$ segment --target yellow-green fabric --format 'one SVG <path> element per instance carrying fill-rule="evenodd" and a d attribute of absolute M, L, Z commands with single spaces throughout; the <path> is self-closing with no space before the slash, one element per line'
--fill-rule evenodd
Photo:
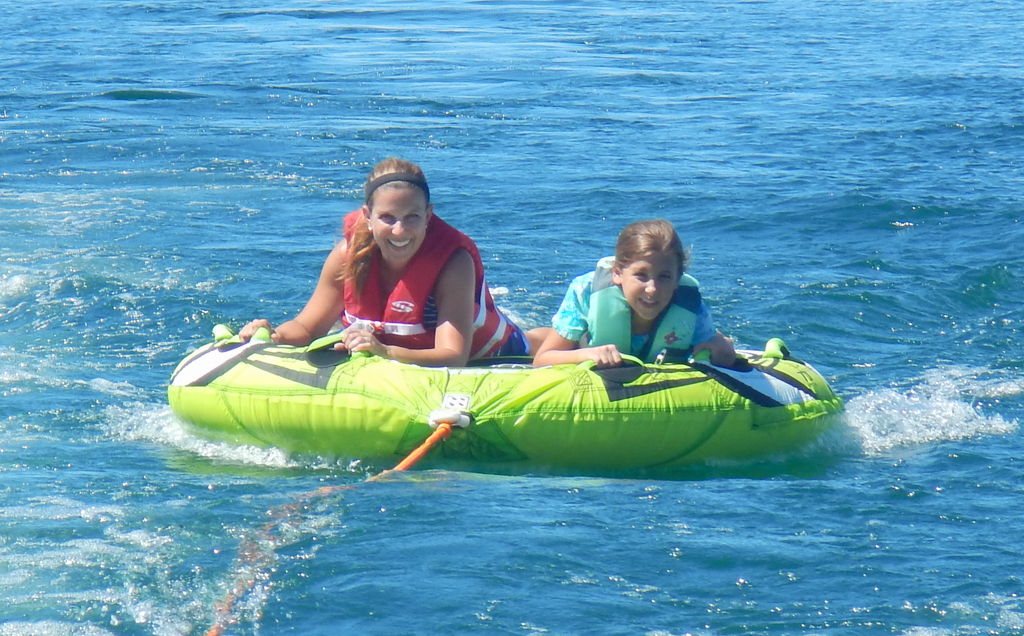
<path fill-rule="evenodd" d="M 425 368 L 361 354 L 350 357 L 337 352 L 263 343 L 226 345 L 209 344 L 181 361 L 168 387 L 168 399 L 175 414 L 203 436 L 237 443 L 279 447 L 290 451 L 353 458 L 387 458 L 406 454 L 428 437 L 430 412 L 451 407 L 471 415 L 472 425 L 456 431 L 431 457 L 585 470 L 624 469 L 692 464 L 718 458 L 740 459 L 789 452 L 813 439 L 829 427 L 842 409 L 842 402 L 813 368 L 797 360 L 766 358 L 755 352 L 745 352 L 746 371 L 729 371 L 699 364 L 630 365 L 597 371 L 590 366 Z"/>

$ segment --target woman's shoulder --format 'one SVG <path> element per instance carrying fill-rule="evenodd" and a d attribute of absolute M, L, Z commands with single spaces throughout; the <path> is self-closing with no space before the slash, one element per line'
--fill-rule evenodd
<path fill-rule="evenodd" d="M 342 238 L 332 249 L 326 258 L 323 268 L 324 272 L 329 272 L 334 274 L 336 278 L 340 278 L 346 267 L 348 251 L 346 239 Z"/>
<path fill-rule="evenodd" d="M 339 257 L 343 259 L 347 256 L 348 250 L 348 240 L 343 236 L 334 246 L 328 256 L 328 259 L 337 258 Z"/>
<path fill-rule="evenodd" d="M 468 250 L 461 246 L 454 249 L 446 261 L 442 271 L 448 270 L 450 268 L 458 269 L 463 268 L 467 268 L 471 270 L 475 267 L 474 259 Z"/>
<path fill-rule="evenodd" d="M 439 282 L 449 280 L 453 280 L 463 283 L 468 283 L 475 280 L 476 274 L 476 266 L 475 261 L 470 253 L 464 248 L 458 247 L 452 253 L 442 267 L 439 273 Z"/>

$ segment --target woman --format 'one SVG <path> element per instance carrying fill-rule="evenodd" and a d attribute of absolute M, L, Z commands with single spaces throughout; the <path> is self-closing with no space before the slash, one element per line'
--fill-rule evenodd
<path fill-rule="evenodd" d="M 249 338 L 260 326 L 271 330 L 272 341 L 302 346 L 327 333 L 339 317 L 346 328 L 341 346 L 352 352 L 366 351 L 379 356 L 426 366 L 464 366 L 468 360 L 498 355 L 527 355 L 542 342 L 548 329 L 533 330 L 528 336 L 496 308 L 483 277 L 483 265 L 474 242 L 436 216 L 429 198 L 429 187 L 420 166 L 397 158 L 387 158 L 373 169 L 364 186 L 365 205 L 344 218 L 344 236 L 328 256 L 312 296 L 297 317 L 272 329 L 267 320 L 253 320 L 240 331 L 241 338 Z"/>

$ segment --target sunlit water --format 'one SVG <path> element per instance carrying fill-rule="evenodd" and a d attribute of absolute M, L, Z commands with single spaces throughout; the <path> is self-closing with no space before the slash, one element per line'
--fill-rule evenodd
<path fill-rule="evenodd" d="M 204 634 L 216 625 L 229 634 L 685 634 L 959 634 L 1024 632 L 1021 536 L 1024 270 L 1021 193 L 1024 189 L 1023 8 L 1000 2 L 455 3 L 401 2 L 37 2 L 5 6 L 0 49 L 0 533 L 0 634 Z M 173 366 L 218 324 L 292 317 L 304 301 L 370 166 L 391 154 L 424 166 L 439 214 L 478 240 L 498 302 L 527 327 L 546 322 L 570 279 L 609 251 L 625 222 L 657 215 L 671 219 L 693 251 L 693 268 L 723 330 L 750 348 L 775 335 L 824 373 L 848 404 L 843 424 L 796 455 L 750 464 L 721 463 L 665 476 L 494 475 L 436 466 L 377 484 L 363 481 L 382 466 L 208 442 L 185 431 L 166 406 L 165 386 Z"/>

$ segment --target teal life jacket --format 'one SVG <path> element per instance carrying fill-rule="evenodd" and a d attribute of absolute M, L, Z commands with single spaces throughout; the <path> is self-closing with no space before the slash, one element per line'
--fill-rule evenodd
<path fill-rule="evenodd" d="M 631 310 L 620 287 L 612 282 L 612 271 L 613 257 L 605 257 L 598 262 L 594 275 L 587 318 L 588 330 L 588 346 L 612 344 L 622 353 L 628 353 L 651 363 L 665 349 L 669 357 L 685 359 L 689 354 L 701 301 L 698 282 L 691 276 L 684 273 L 669 305 L 658 317 L 643 346 L 637 351 L 632 345 Z"/>

